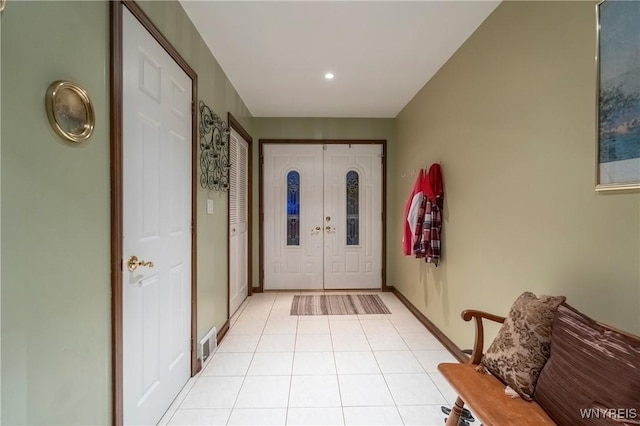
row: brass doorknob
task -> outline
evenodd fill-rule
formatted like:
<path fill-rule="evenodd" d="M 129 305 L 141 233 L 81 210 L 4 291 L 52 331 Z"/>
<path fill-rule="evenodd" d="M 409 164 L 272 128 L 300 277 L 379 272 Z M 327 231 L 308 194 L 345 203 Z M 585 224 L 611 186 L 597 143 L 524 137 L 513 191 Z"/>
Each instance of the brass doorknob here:
<path fill-rule="evenodd" d="M 148 267 L 152 268 L 154 267 L 154 263 L 152 261 L 148 261 L 140 260 L 135 256 L 131 256 L 127 261 L 127 268 L 132 272 L 138 268 L 139 266 L 144 267 Z"/>

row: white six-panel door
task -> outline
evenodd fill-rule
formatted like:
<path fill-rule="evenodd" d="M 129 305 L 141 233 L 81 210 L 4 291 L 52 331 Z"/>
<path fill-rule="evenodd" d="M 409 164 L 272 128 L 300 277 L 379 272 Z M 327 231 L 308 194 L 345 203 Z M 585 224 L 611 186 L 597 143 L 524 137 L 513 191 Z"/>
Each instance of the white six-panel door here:
<path fill-rule="evenodd" d="M 381 288 L 382 256 L 382 146 L 378 144 L 326 144 L 265 144 L 263 151 L 263 184 L 264 286 L 265 290 L 282 289 L 366 289 Z M 291 210 L 292 190 L 298 192 L 297 209 Z"/>
<path fill-rule="evenodd" d="M 123 386 L 124 424 L 147 425 L 156 424 L 190 376 L 191 234 L 191 105 L 192 81 L 127 9 L 123 8 L 123 281 Z M 140 261 L 153 262 L 139 265 L 131 272 L 127 266 L 127 260 L 134 255 Z"/>
<path fill-rule="evenodd" d="M 231 128 L 229 144 L 229 160 L 231 164 L 230 172 L 229 205 L 230 220 L 229 239 L 229 277 L 230 281 L 229 290 L 229 317 L 232 316 L 247 296 L 248 288 L 248 167 L 248 143 L 235 130 Z"/>

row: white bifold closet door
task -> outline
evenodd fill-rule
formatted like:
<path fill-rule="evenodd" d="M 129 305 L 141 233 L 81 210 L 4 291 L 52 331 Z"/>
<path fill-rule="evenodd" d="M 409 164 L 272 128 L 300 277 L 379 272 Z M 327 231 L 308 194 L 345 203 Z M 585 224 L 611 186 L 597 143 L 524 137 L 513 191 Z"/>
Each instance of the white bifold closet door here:
<path fill-rule="evenodd" d="M 264 285 L 266 290 L 285 289 L 380 289 L 382 284 L 382 144 L 264 144 L 263 189 Z"/>
<path fill-rule="evenodd" d="M 231 129 L 229 144 L 230 177 L 229 198 L 229 277 L 230 281 L 229 290 L 229 316 L 231 317 L 239 307 L 247 296 L 248 292 L 248 245 L 248 143 L 235 130 Z"/>

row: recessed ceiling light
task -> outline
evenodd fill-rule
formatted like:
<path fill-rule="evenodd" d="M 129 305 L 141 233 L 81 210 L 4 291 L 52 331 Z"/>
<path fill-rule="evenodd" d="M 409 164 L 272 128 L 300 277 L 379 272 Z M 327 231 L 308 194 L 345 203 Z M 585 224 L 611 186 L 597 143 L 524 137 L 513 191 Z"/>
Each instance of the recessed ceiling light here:
<path fill-rule="evenodd" d="M 334 74 L 330 72 L 329 72 L 325 74 L 325 79 L 326 79 L 330 80 L 334 78 Z"/>

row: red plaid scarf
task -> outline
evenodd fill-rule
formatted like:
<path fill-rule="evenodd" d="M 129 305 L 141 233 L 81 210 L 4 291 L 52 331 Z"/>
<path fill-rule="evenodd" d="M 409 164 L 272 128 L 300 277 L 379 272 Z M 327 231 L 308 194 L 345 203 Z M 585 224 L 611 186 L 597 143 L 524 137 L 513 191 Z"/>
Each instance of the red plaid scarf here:
<path fill-rule="evenodd" d="M 441 256 L 441 243 L 442 215 L 444 200 L 444 193 L 440 165 L 434 163 L 430 168 L 428 174 L 428 190 L 418 212 L 418 221 L 414 235 L 413 248 L 414 253 L 417 258 L 425 258 L 426 263 L 432 263 L 438 266 Z"/>
<path fill-rule="evenodd" d="M 432 263 L 438 266 L 441 254 L 441 242 L 440 237 L 442 226 L 442 214 L 443 198 L 438 196 L 436 203 L 432 203 L 426 196 L 421 205 L 418 215 L 418 225 L 415 232 L 413 248 L 416 258 L 425 258 L 426 263 Z"/>

